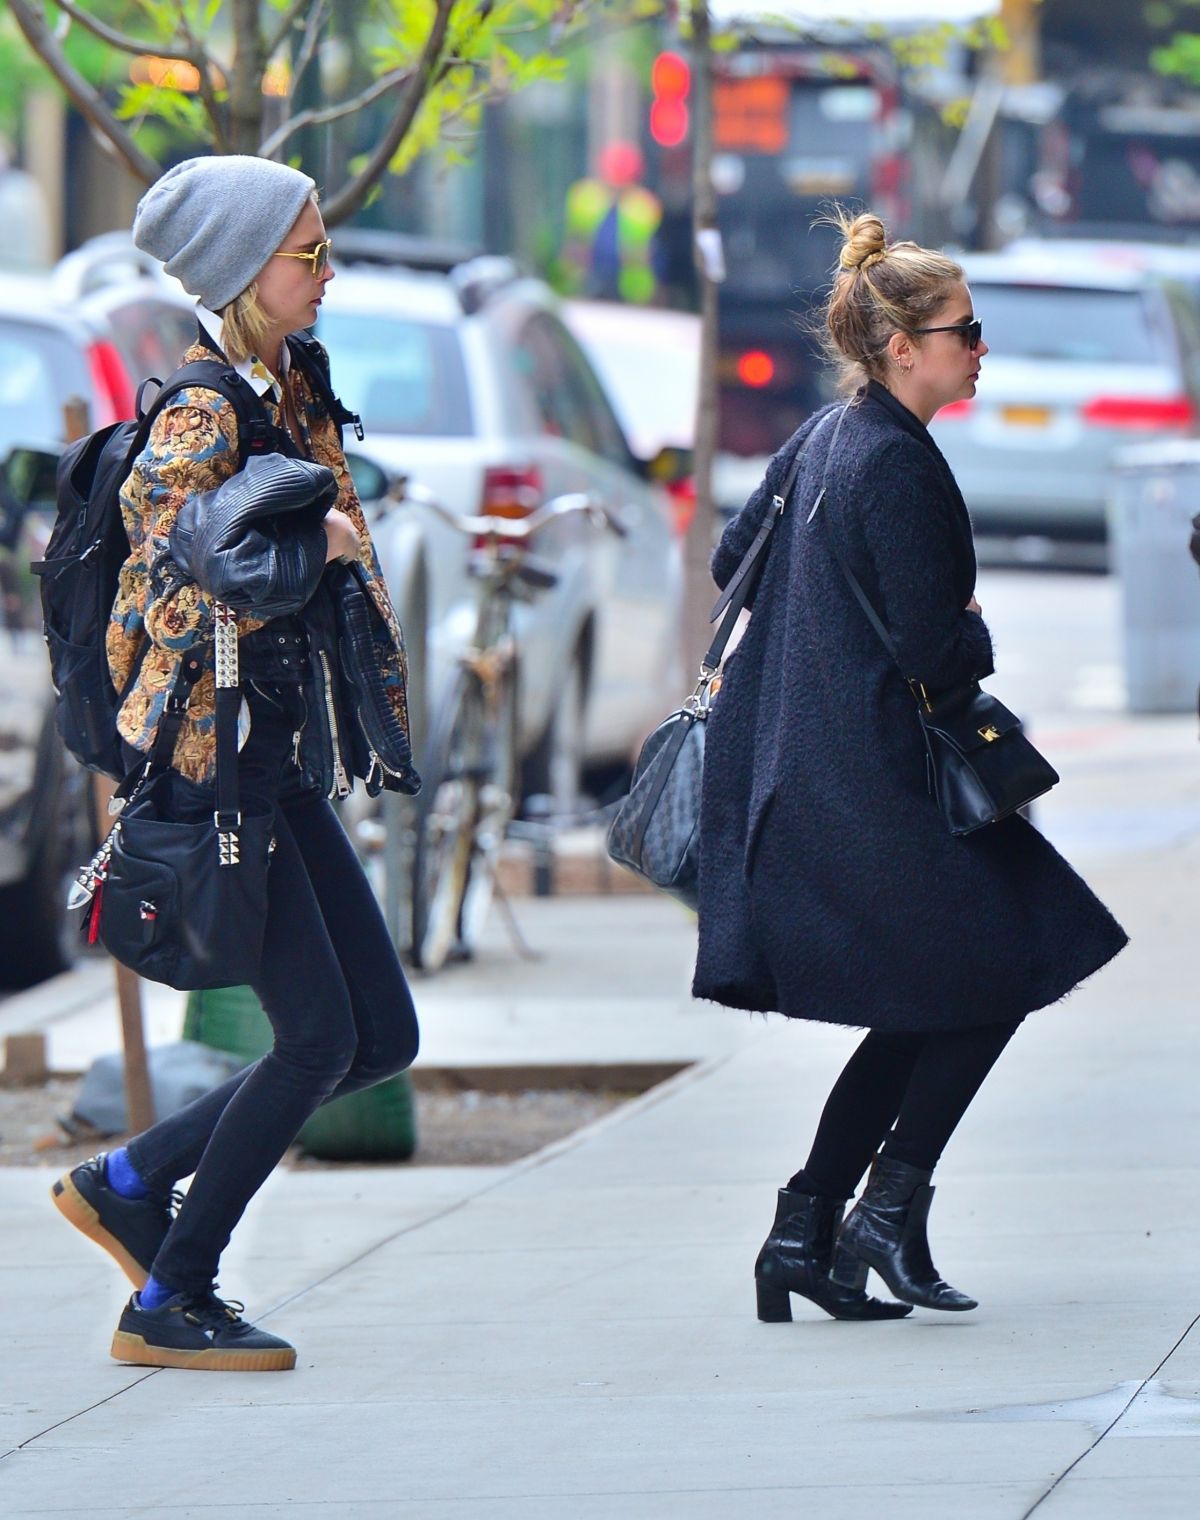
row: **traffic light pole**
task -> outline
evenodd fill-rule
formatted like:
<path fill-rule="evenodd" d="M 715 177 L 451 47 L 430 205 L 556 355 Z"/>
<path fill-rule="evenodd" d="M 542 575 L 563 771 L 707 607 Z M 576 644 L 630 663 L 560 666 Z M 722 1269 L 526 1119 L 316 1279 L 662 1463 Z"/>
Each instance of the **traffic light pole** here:
<path fill-rule="evenodd" d="M 718 345 L 718 288 L 725 275 L 712 174 L 713 84 L 710 14 L 706 0 L 690 0 L 692 69 L 691 74 L 693 165 L 693 253 L 700 298 L 701 331 L 699 377 L 694 448 L 695 515 L 686 539 L 686 584 L 684 629 L 685 659 L 694 673 L 709 642 L 708 614 L 714 595 L 709 563 L 717 523 L 712 478 L 718 431 L 717 353 Z"/>

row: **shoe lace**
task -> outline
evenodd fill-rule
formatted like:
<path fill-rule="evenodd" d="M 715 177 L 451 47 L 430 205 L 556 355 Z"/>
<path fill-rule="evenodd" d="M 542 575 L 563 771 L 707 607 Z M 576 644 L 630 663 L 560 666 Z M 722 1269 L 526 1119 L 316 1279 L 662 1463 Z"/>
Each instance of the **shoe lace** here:
<path fill-rule="evenodd" d="M 202 1327 L 215 1324 L 222 1325 L 239 1322 L 245 1309 L 245 1303 L 235 1300 L 222 1300 L 214 1290 L 220 1284 L 214 1284 L 212 1289 L 204 1293 L 191 1295 L 185 1302 L 184 1317 L 190 1322 Z"/>

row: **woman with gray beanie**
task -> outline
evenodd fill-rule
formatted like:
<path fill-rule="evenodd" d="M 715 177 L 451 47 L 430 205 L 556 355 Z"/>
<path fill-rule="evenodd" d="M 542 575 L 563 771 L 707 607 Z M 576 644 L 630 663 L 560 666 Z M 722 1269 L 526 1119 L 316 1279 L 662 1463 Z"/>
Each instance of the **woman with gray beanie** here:
<path fill-rule="evenodd" d="M 61 1213 L 115 1258 L 136 1287 L 114 1336 L 113 1356 L 139 1364 L 234 1371 L 283 1370 L 295 1365 L 294 1347 L 242 1319 L 241 1306 L 215 1296 L 218 1260 L 246 1206 L 320 1103 L 371 1086 L 408 1066 L 417 1052 L 417 1022 L 405 978 L 369 884 L 328 799 L 348 793 L 354 775 L 405 793 L 419 787 L 408 746 L 403 640 L 345 461 L 323 348 L 307 337 L 334 271 L 313 181 L 292 168 L 254 157 L 190 159 L 172 169 L 142 197 L 133 237 L 197 298 L 198 338 L 183 362 L 215 358 L 235 373 L 264 425 L 268 450 L 315 464 L 332 507 L 276 534 L 239 544 L 238 573 L 257 599 L 237 604 L 243 741 L 237 767 L 241 794 L 274 809 L 274 839 L 261 974 L 253 986 L 274 1028 L 274 1047 L 262 1060 L 116 1150 L 79 1165 L 53 1187 Z M 215 591 L 213 565 L 202 550 L 204 515 L 220 511 L 221 489 L 245 464 L 237 410 L 224 393 L 198 385 L 170 396 L 120 492 L 131 552 L 121 572 L 106 643 L 114 686 L 125 694 L 117 722 L 133 768 L 152 751 L 180 671 L 194 651 L 205 662 L 170 746 L 170 796 L 181 818 L 212 814 L 216 768 L 215 697 L 211 673 Z M 350 655 L 367 662 L 389 726 L 386 763 L 364 737 L 345 677 Z M 348 563 L 369 607 L 370 635 L 350 652 L 337 598 L 347 572 Z M 194 528 L 187 556 L 175 528 L 184 509 Z M 192 1175 L 186 1195 L 172 1189 Z"/>

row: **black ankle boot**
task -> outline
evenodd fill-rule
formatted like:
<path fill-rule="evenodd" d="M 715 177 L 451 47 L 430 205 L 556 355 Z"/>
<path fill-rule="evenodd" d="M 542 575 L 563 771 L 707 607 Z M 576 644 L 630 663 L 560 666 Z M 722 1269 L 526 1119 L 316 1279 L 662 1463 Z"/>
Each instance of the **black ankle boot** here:
<path fill-rule="evenodd" d="M 929 1182 L 932 1173 L 880 1155 L 876 1160 L 861 1198 L 842 1226 L 834 1254 L 832 1280 L 843 1288 L 864 1291 L 868 1269 L 873 1267 L 896 1297 L 910 1304 L 939 1310 L 962 1311 L 977 1308 L 977 1301 L 949 1285 L 939 1275 L 932 1261 L 927 1236 L 927 1220 L 934 1189 Z"/>
<path fill-rule="evenodd" d="M 899 1318 L 911 1312 L 908 1305 L 880 1301 L 867 1296 L 861 1285 L 849 1290 L 834 1283 L 829 1276 L 836 1232 L 845 1203 L 784 1188 L 779 1190 L 775 1223 L 757 1258 L 755 1269 L 758 1319 L 765 1322 L 786 1322 L 792 1319 L 789 1294 L 794 1292 L 804 1296 L 836 1319 L 871 1320 Z"/>

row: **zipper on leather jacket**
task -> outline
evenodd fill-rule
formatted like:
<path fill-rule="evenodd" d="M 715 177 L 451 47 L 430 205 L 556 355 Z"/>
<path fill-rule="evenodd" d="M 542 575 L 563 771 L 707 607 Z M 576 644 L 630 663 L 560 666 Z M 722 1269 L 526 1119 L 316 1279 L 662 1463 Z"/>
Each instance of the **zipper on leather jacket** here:
<path fill-rule="evenodd" d="M 329 795 L 341 798 L 350 795 L 352 789 L 342 757 L 340 738 L 332 678 L 327 654 L 324 649 L 318 649 L 323 697 L 329 726 L 334 776 L 334 789 Z"/>
<path fill-rule="evenodd" d="M 372 747 L 368 751 L 369 763 L 364 783 L 368 795 L 375 796 L 385 785 L 385 777 L 390 777 L 398 781 L 406 780 L 403 773 L 387 765 Z"/>

